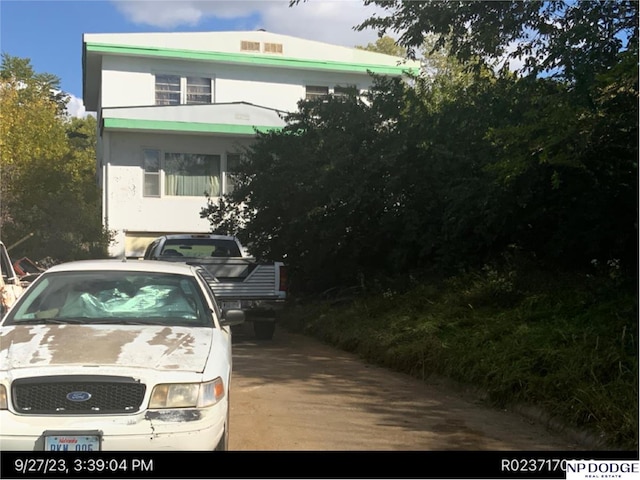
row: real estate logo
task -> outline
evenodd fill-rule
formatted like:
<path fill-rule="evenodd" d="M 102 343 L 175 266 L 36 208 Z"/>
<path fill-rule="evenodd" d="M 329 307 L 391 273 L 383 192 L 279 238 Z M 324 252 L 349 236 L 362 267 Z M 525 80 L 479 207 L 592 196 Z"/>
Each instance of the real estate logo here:
<path fill-rule="evenodd" d="M 636 460 L 567 460 L 566 465 L 566 480 L 599 479 L 610 479 L 629 480 L 637 478 L 640 471 L 640 461 Z"/>

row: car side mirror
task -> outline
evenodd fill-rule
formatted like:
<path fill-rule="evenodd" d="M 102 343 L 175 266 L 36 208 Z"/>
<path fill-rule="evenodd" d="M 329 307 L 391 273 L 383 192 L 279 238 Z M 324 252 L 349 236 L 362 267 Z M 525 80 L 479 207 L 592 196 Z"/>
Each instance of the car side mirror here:
<path fill-rule="evenodd" d="M 223 326 L 231 326 L 238 325 L 244 323 L 245 319 L 245 313 L 241 310 L 233 309 L 228 310 L 224 310 L 222 313 L 222 317 L 220 320 L 220 324 Z"/>

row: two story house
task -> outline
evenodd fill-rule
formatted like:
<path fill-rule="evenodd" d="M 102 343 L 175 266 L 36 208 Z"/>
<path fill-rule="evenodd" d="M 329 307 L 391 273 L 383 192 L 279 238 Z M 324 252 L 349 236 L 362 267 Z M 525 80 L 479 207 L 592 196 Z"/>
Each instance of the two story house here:
<path fill-rule="evenodd" d="M 112 256 L 139 257 L 153 238 L 163 233 L 211 231 L 207 219 L 200 218 L 200 210 L 207 205 L 206 196 L 219 197 L 233 188 L 233 170 L 240 160 L 241 150 L 254 140 L 256 132 L 284 127 L 283 113 L 296 110 L 300 99 L 340 93 L 353 88 L 364 91 L 372 85 L 371 72 L 381 75 L 402 76 L 408 71 L 417 72 L 420 64 L 392 56 L 261 31 L 103 34 L 84 34 L 83 39 L 83 99 L 87 111 L 96 112 L 99 127 L 97 153 L 98 180 L 103 196 L 103 221 L 106 228 L 115 232 L 115 243 L 109 248 Z"/>

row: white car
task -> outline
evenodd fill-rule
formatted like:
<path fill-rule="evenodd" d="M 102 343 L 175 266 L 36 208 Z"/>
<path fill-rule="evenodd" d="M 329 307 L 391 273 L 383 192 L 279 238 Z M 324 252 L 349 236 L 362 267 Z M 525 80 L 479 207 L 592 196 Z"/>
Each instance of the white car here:
<path fill-rule="evenodd" d="M 159 261 L 90 260 L 67 263 L 50 268 L 35 280 L 6 314 L 0 325 L 0 450 L 96 451 L 101 450 L 227 450 L 229 435 L 229 389 L 232 371 L 231 326 L 245 321 L 241 310 L 221 312 L 198 267 Z"/>

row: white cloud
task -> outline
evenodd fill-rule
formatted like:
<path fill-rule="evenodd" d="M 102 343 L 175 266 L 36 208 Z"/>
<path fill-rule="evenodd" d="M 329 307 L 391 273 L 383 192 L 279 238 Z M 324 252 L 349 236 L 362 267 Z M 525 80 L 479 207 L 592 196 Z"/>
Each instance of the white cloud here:
<path fill-rule="evenodd" d="M 198 3 L 211 3 L 209 2 L 179 1 L 162 1 L 164 2 L 141 0 L 112 0 L 118 10 L 130 21 L 137 24 L 144 24 L 162 28 L 171 28 L 183 25 L 195 25 L 203 18 L 203 12 L 199 7 Z"/>
<path fill-rule="evenodd" d="M 311 0 L 290 8 L 286 6 L 287 12 L 280 7 L 276 7 L 274 1 L 272 8 L 266 9 L 263 13 L 264 28 L 269 31 L 351 47 L 375 42 L 377 38 L 377 32 L 369 30 L 357 32 L 352 28 L 370 17 L 376 9 L 365 7 L 362 0 Z"/>
<path fill-rule="evenodd" d="M 96 116 L 95 112 L 87 113 L 82 99 L 75 96 L 69 93 L 69 100 L 67 104 L 66 109 L 67 114 L 71 117 L 84 118 L 88 115 Z"/>
<path fill-rule="evenodd" d="M 310 0 L 289 8 L 289 0 L 154 0 L 111 0 L 119 11 L 131 22 L 166 29 L 177 29 L 181 26 L 196 27 L 208 19 L 238 20 L 238 29 L 255 29 L 262 28 L 270 32 L 346 46 L 365 45 L 377 39 L 377 32 L 366 30 L 358 33 L 352 29 L 377 11 L 374 6 L 365 6 L 363 0 Z M 258 20 L 253 25 L 249 24 L 256 16 Z"/>

